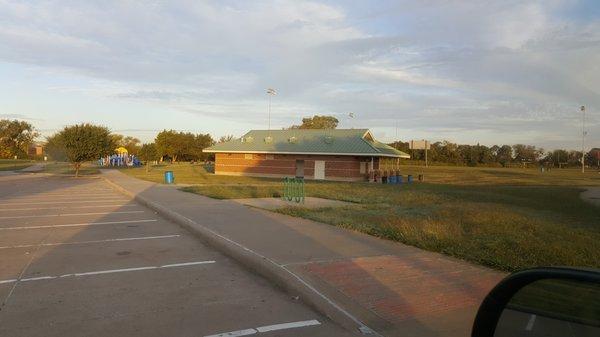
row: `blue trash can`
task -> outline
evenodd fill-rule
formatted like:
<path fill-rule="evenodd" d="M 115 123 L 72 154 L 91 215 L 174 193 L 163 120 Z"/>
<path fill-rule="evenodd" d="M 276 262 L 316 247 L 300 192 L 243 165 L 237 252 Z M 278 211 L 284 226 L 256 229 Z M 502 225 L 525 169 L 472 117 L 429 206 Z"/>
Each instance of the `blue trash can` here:
<path fill-rule="evenodd" d="M 173 171 L 166 171 L 164 175 L 164 179 L 166 184 L 173 184 L 174 182 L 174 176 Z"/>
<path fill-rule="evenodd" d="M 390 175 L 392 176 L 389 176 L 388 180 L 389 184 L 396 184 L 396 176 L 394 175 Z"/>
<path fill-rule="evenodd" d="M 407 183 L 412 183 L 413 181 L 413 177 L 412 175 L 408 175 L 407 178 Z"/>
<path fill-rule="evenodd" d="M 398 184 L 402 184 L 403 182 L 403 176 L 401 175 L 397 175 L 396 178 L 396 183 Z"/>

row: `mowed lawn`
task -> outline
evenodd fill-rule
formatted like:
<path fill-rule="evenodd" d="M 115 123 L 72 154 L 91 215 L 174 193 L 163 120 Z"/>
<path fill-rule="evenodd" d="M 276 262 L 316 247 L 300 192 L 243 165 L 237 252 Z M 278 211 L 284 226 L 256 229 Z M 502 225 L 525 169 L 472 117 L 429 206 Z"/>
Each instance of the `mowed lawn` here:
<path fill-rule="evenodd" d="M 18 170 L 26 168 L 35 164 L 35 162 L 30 160 L 22 160 L 4 159 L 0 159 L 0 171 L 7 171 Z"/>
<path fill-rule="evenodd" d="M 600 186 L 600 174 L 591 170 L 584 175 L 573 169 L 553 170 L 545 174 L 533 169 L 515 169 L 436 167 L 423 168 L 406 166 L 401 168 L 403 174 L 425 174 L 426 182 L 407 185 L 387 185 L 364 183 L 323 182 L 307 181 L 306 190 L 308 196 L 348 201 L 354 203 L 349 207 L 312 209 L 293 207 L 277 210 L 282 213 L 311 219 L 446 254 L 498 269 L 511 271 L 534 266 L 553 265 L 600 267 L 600 208 L 583 201 L 578 197 L 584 186 Z M 220 199 L 281 196 L 282 190 L 281 179 L 217 176 L 206 172 L 202 166 L 183 163 L 154 167 L 149 174 L 142 168 L 122 170 L 127 174 L 162 183 L 164 171 L 173 170 L 177 184 L 193 184 L 182 189 Z"/>
<path fill-rule="evenodd" d="M 64 162 L 55 162 L 49 163 L 44 167 L 44 172 L 47 173 L 63 175 L 74 175 L 75 171 L 72 164 Z M 79 175 L 90 175 L 99 173 L 99 169 L 95 163 L 84 163 L 80 169 Z"/>

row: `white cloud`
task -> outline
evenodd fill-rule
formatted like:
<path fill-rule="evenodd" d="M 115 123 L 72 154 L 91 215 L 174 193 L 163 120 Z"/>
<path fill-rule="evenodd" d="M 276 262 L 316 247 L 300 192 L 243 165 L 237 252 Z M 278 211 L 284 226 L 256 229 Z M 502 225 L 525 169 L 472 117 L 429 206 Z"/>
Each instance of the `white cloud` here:
<path fill-rule="evenodd" d="M 63 2 L 47 1 L 24 3 L 0 0 L 0 62 L 27 64 L 59 73 L 74 80 L 49 87 L 50 91 L 86 93 L 95 99 L 100 97 L 118 101 L 141 101 L 198 115 L 223 118 L 223 131 L 229 122 L 255 124 L 262 118 L 266 107 L 264 89 L 273 86 L 279 91 L 274 107 L 274 121 L 282 126 L 296 123 L 304 114 L 329 113 L 343 118 L 351 111 L 358 115 L 352 126 L 368 126 L 390 136 L 389 125 L 401 120 L 404 132 L 402 138 L 451 137 L 456 131 L 465 143 L 472 137 L 484 143 L 521 141 L 524 134 L 543 145 L 546 137 L 553 144 L 563 138 L 566 146 L 575 146 L 571 139 L 576 127 L 571 118 L 573 107 L 588 104 L 592 128 L 600 125 L 597 115 L 600 105 L 600 21 L 593 16 L 583 18 L 574 11 L 579 4 L 571 1 L 468 1 L 384 1 L 377 4 L 341 2 L 337 4 L 286 0 L 249 2 L 241 1 L 213 2 L 188 1 L 166 2 Z M 600 136 L 591 133 L 590 137 L 600 142 Z M 91 79 L 81 85 L 80 77 Z"/>

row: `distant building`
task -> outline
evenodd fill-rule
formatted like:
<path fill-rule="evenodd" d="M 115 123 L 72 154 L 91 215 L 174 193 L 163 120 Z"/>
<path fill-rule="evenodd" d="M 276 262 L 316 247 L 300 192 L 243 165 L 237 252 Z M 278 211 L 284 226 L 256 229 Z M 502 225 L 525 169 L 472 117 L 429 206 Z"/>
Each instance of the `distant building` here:
<path fill-rule="evenodd" d="M 35 156 L 39 156 L 43 155 L 44 151 L 44 149 L 42 145 L 37 144 L 33 144 L 29 146 L 28 151 L 28 155 L 32 157 Z"/>
<path fill-rule="evenodd" d="M 310 179 L 346 180 L 351 181 L 364 180 L 370 171 L 379 170 L 380 162 L 385 159 L 390 159 L 396 161 L 410 156 L 374 139 L 372 133 L 367 129 L 337 129 L 331 130 L 294 129 L 290 130 L 254 130 L 250 131 L 240 138 L 204 149 L 204 153 L 215 153 L 215 174 L 224 175 L 237 175 L 271 177 L 295 176 Z"/>

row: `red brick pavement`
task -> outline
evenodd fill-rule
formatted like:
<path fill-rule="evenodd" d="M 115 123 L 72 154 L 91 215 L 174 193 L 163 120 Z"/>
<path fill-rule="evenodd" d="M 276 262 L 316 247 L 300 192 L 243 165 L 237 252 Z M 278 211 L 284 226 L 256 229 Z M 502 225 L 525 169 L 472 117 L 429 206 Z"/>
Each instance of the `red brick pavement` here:
<path fill-rule="evenodd" d="M 396 323 L 411 319 L 420 319 L 468 309 L 474 314 L 481 301 L 489 291 L 504 275 L 487 269 L 426 252 L 405 257 L 391 256 L 364 257 L 340 261 L 305 264 L 304 269 L 334 287 L 353 300 L 391 323 Z"/>

